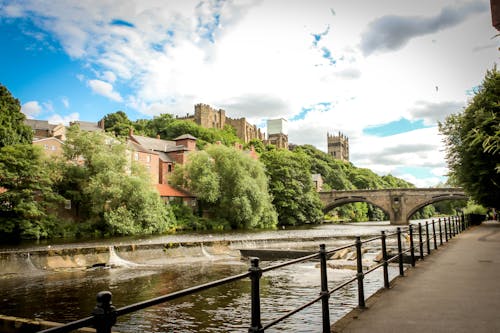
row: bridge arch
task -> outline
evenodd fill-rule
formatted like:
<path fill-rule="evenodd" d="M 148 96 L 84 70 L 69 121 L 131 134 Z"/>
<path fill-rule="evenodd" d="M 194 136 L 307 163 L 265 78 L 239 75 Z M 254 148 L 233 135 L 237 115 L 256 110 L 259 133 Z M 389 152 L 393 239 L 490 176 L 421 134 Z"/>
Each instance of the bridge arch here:
<path fill-rule="evenodd" d="M 323 211 L 326 212 L 334 208 L 348 203 L 359 202 L 366 202 L 381 209 L 389 215 L 391 224 L 400 225 L 409 223 L 409 218 L 417 211 L 421 208 L 433 203 L 446 200 L 468 199 L 466 195 L 461 188 L 405 188 L 402 189 L 364 190 L 334 191 L 326 192 L 320 192 L 319 194 L 324 206 Z"/>
<path fill-rule="evenodd" d="M 353 197 L 349 198 L 342 198 L 338 200 L 323 207 L 323 213 L 327 213 L 333 209 L 350 203 L 363 202 L 369 204 L 382 210 L 385 214 L 389 215 L 389 213 L 387 209 L 372 201 L 367 198 L 359 197 Z"/>
<path fill-rule="evenodd" d="M 439 195 L 425 201 L 424 201 L 418 205 L 409 210 L 407 218 L 408 219 L 419 210 L 424 207 L 438 202 L 450 200 L 466 200 L 469 198 L 464 194 L 445 194 L 443 195 Z"/>

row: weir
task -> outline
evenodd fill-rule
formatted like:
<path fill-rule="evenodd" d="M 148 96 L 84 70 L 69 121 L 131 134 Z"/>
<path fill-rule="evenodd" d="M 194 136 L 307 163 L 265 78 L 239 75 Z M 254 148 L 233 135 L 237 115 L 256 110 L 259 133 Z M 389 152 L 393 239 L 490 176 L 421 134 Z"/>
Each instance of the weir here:
<path fill-rule="evenodd" d="M 326 237 L 282 238 L 254 240 L 222 240 L 191 242 L 180 242 L 115 245 L 82 246 L 24 250 L 0 252 L 0 275 L 35 274 L 43 274 L 43 272 L 80 270 L 111 267 L 163 267 L 169 264 L 188 262 L 223 260 L 233 259 L 240 260 L 240 250 L 251 249 L 263 249 L 280 251 L 311 250 L 319 241 L 339 245 L 353 240 L 348 237 L 334 238 L 325 236 Z"/>

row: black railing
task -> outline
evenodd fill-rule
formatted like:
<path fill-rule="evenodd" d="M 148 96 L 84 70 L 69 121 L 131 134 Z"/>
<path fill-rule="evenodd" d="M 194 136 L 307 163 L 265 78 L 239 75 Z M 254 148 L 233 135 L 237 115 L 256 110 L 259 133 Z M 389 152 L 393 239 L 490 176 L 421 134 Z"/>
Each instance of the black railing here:
<path fill-rule="evenodd" d="M 438 246 L 435 224 L 438 225 L 440 245 L 443 245 L 443 228 L 446 242 L 469 226 L 468 220 L 462 214 L 460 218 L 456 216 L 425 223 L 425 236 L 421 223 L 418 223 L 418 247 L 415 243 L 414 225 L 407 226 L 409 246 L 403 250 L 402 239 L 403 230 L 398 227 L 396 232 L 387 234 L 383 230 L 379 236 L 363 240 L 358 236 L 354 243 L 327 251 L 324 244 L 320 244 L 320 252 L 263 268 L 259 267 L 259 258 L 251 258 L 248 272 L 232 276 L 172 293 L 117 309 L 112 304 L 112 294 L 108 290 L 97 293 L 97 304 L 93 311 L 92 316 L 38 332 L 41 333 L 69 332 L 79 328 L 88 327 L 94 327 L 97 333 L 110 333 L 118 318 L 127 314 L 219 286 L 247 278 L 251 279 L 251 317 L 248 332 L 263 332 L 299 312 L 320 301 L 322 305 L 322 332 L 330 332 L 330 318 L 329 301 L 330 295 L 356 281 L 358 285 L 358 308 L 366 307 L 364 288 L 364 277 L 382 267 L 383 271 L 384 288 L 390 288 L 388 269 L 390 263 L 397 261 L 399 268 L 399 275 L 404 277 L 404 257 L 410 252 L 410 265 L 415 267 L 415 248 L 419 249 L 419 259 L 424 260 L 424 245 L 426 245 L 427 255 L 431 253 L 430 245 L 431 239 L 436 250 Z M 318 297 L 312 299 L 299 307 L 264 325 L 262 323 L 260 305 L 260 279 L 264 273 L 287 266 L 318 258 L 320 262 L 321 289 Z M 343 283 L 328 291 L 327 258 L 334 253 L 352 247 L 356 249 L 357 275 Z M 382 260 L 376 265 L 364 271 L 362 258 L 363 254 L 362 245 L 381 240 Z M 397 254 L 390 258 L 387 249 L 387 241 L 388 237 L 397 237 Z M 432 228 L 432 238 L 429 229 L 430 224 Z"/>

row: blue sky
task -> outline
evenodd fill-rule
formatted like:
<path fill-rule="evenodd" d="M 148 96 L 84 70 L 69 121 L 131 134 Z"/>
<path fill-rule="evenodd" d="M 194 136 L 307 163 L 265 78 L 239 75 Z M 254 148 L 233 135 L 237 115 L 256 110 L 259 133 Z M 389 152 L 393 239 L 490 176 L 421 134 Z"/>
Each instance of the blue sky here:
<path fill-rule="evenodd" d="M 229 117 L 243 117 L 262 127 L 268 118 L 288 118 L 289 140 L 297 144 L 312 144 L 326 152 L 326 134 L 340 131 L 350 138 L 351 161 L 357 166 L 369 168 L 380 174 L 392 174 L 412 182 L 418 186 L 430 186 L 445 180 L 446 168 L 442 143 L 436 125 L 450 114 L 462 110 L 489 68 L 498 60 L 499 38 L 491 39 L 496 33 L 491 24 L 488 0 L 423 0 L 418 2 L 401 0 L 345 2 L 340 0 L 290 1 L 281 0 L 199 1 L 111 0 L 107 1 L 89 0 L 84 2 L 37 0 L 13 1 L 0 0 L 0 40 L 2 44 L 0 80 L 21 102 L 23 111 L 29 118 L 46 119 L 54 123 L 67 123 L 72 120 L 97 121 L 107 114 L 123 109 L 131 119 L 150 118 L 161 113 L 181 115 L 194 112 L 194 104 L 205 103 L 225 110 Z"/>

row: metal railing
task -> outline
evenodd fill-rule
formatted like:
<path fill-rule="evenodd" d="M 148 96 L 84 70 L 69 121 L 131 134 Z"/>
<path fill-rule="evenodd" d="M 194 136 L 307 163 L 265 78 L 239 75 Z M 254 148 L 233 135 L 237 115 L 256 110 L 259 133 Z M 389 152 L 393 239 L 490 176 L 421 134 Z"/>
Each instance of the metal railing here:
<path fill-rule="evenodd" d="M 330 321 L 329 298 L 334 293 L 356 281 L 358 286 L 358 308 L 365 308 L 364 277 L 382 267 L 383 271 L 383 288 L 390 288 L 388 269 L 389 264 L 397 261 L 400 276 L 404 276 L 404 256 L 410 252 L 410 265 L 415 266 L 416 259 L 415 249 L 418 248 L 419 252 L 418 259 L 425 260 L 424 245 L 429 256 L 431 253 L 431 241 L 435 250 L 443 244 L 443 233 L 447 242 L 470 225 L 463 215 L 439 219 L 430 223 L 425 222 L 425 231 L 422 227 L 422 223 L 418 223 L 416 230 L 418 234 L 418 244 L 415 244 L 415 226 L 411 224 L 407 228 L 409 247 L 403 250 L 403 229 L 399 226 L 396 232 L 388 233 L 381 231 L 381 235 L 367 239 L 356 238 L 356 242 L 327 251 L 325 245 L 321 243 L 319 252 L 296 259 L 262 268 L 259 265 L 259 258 L 251 258 L 248 272 L 232 276 L 172 293 L 117 309 L 112 304 L 112 294 L 108 291 L 102 291 L 97 294 L 97 303 L 91 316 L 59 326 L 39 331 L 39 333 L 71 332 L 76 329 L 86 327 L 94 327 L 97 333 L 110 333 L 118 318 L 127 314 L 216 287 L 247 278 L 251 279 L 251 317 L 248 332 L 263 332 L 299 312 L 320 301 L 322 305 L 322 329 L 324 333 L 330 333 Z M 260 305 L 260 279 L 264 273 L 284 267 L 318 258 L 320 262 L 321 289 L 319 295 L 293 310 L 266 324 L 262 324 Z M 328 290 L 327 258 L 336 252 L 352 247 L 356 250 L 356 276 Z M 363 270 L 363 245 L 380 240 L 382 259 L 376 266 Z M 396 237 L 397 243 L 397 254 L 390 258 L 387 249 L 387 237 Z M 428 231 L 430 226 L 433 232 Z M 437 240 L 439 236 L 439 246 Z"/>

